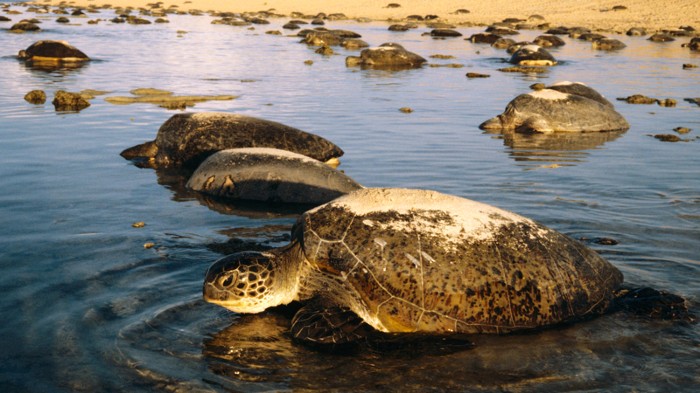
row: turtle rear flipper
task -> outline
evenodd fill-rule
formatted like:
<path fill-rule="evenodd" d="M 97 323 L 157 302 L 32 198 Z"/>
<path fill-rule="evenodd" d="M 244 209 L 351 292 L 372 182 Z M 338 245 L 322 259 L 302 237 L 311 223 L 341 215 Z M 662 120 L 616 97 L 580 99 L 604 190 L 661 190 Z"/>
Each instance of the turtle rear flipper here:
<path fill-rule="evenodd" d="M 642 288 L 631 288 L 623 289 L 617 292 L 614 304 L 614 308 L 631 312 L 638 315 L 653 319 L 672 320 L 676 321 L 695 322 L 697 318 L 690 311 L 688 307 L 688 302 L 683 297 L 667 292 L 646 287 Z"/>
<path fill-rule="evenodd" d="M 297 312 L 292 320 L 291 333 L 294 340 L 310 345 L 332 349 L 342 347 L 351 346 L 363 340 L 371 329 L 364 321 L 348 308 L 336 306 L 327 307 L 318 301 L 312 301 Z"/>

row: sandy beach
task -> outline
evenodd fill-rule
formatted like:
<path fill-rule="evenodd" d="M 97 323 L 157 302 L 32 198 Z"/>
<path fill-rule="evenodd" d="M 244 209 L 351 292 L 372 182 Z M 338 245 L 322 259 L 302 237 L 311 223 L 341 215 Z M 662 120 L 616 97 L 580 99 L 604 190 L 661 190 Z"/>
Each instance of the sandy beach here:
<path fill-rule="evenodd" d="M 602 31 L 623 32 L 632 27 L 643 27 L 652 32 L 664 29 L 676 29 L 681 26 L 694 26 L 700 30 L 700 0 L 561 0 L 557 1 L 543 0 L 493 0 L 489 1 L 449 0 L 426 1 L 422 0 L 377 1 L 359 0 L 350 1 L 334 0 L 319 2 L 304 0 L 241 0 L 231 1 L 209 0 L 173 0 L 161 3 L 165 8 L 175 5 L 181 10 L 248 12 L 274 10 L 275 13 L 287 15 L 297 11 L 311 16 L 321 12 L 328 14 L 341 12 L 351 19 L 368 18 L 375 20 L 399 20 L 411 15 L 438 15 L 442 21 L 460 25 L 487 25 L 508 18 L 520 18 L 525 19 L 531 15 L 541 15 L 553 26 L 580 26 Z M 156 0 L 109 0 L 102 2 L 91 0 L 77 0 L 71 1 L 43 0 L 35 3 L 57 5 L 61 3 L 80 7 L 109 5 L 113 7 L 149 7 Z M 469 10 L 457 14 L 457 10 Z"/>

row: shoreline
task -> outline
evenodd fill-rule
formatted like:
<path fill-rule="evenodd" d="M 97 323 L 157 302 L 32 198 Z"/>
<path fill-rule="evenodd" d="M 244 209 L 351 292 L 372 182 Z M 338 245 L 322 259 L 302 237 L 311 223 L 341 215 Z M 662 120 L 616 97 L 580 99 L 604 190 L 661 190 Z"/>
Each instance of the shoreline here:
<path fill-rule="evenodd" d="M 665 30 L 676 30 L 682 26 L 693 26 L 700 32 L 700 0 L 669 0 L 665 1 L 633 0 L 562 0 L 555 2 L 544 0 L 492 0 L 487 3 L 479 1 L 434 0 L 429 2 L 422 0 L 385 0 L 380 2 L 361 0 L 329 0 L 321 3 L 301 0 L 240 0 L 223 2 L 219 0 L 173 0 L 159 3 L 165 8 L 174 6 L 181 11 L 198 10 L 204 12 L 231 12 L 235 13 L 269 11 L 289 17 L 292 12 L 300 12 L 306 15 L 341 13 L 351 20 L 363 18 L 379 21 L 401 21 L 412 15 L 437 15 L 440 21 L 460 26 L 485 26 L 500 22 L 507 18 L 527 19 L 532 15 L 541 15 L 550 26 L 584 27 L 597 31 L 623 34 L 632 27 L 644 28 L 650 33 Z M 42 6 L 91 7 L 124 8 L 128 7 L 151 9 L 156 0 L 74 0 L 70 1 L 48 0 L 40 0 L 27 3 Z M 400 7 L 386 7 L 391 3 L 397 3 Z M 469 10 L 458 14 L 457 10 Z"/>

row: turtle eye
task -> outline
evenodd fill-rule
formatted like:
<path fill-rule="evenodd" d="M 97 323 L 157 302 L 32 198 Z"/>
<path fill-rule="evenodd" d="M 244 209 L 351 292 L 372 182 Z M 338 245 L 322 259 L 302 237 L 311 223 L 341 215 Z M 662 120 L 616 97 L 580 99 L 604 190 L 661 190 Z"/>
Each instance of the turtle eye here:
<path fill-rule="evenodd" d="M 235 275 L 231 274 L 221 277 L 219 277 L 217 281 L 220 287 L 228 287 L 232 285 L 234 283 Z"/>

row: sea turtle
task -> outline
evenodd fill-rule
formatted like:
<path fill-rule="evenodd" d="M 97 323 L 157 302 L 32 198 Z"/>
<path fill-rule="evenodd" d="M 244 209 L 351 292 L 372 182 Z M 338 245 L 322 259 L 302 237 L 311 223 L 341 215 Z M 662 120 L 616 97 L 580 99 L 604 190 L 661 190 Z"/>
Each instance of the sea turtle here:
<path fill-rule="evenodd" d="M 287 203 L 298 203 L 320 205 L 347 193 L 363 187 L 343 173 L 319 161 L 303 155 L 283 150 L 268 148 L 242 148 L 240 149 L 227 149 L 215 153 L 198 166 L 186 185 L 190 189 L 221 198 Z"/>
<path fill-rule="evenodd" d="M 532 44 L 530 45 L 525 45 L 521 47 L 513 53 L 509 61 L 510 63 L 518 65 L 529 66 L 552 66 L 557 64 L 557 62 L 553 56 L 545 49 L 537 45 Z"/>
<path fill-rule="evenodd" d="M 268 147 L 291 151 L 308 156 L 323 162 L 338 163 L 337 158 L 343 155 L 342 149 L 326 139 L 277 122 L 243 115 L 219 112 L 201 112 L 199 113 L 186 113 L 174 115 L 161 125 L 155 140 L 128 148 L 120 154 L 125 158 L 145 162 L 144 166 L 149 166 L 157 168 L 178 167 L 194 168 L 214 152 L 226 149 L 250 147 Z"/>
<path fill-rule="evenodd" d="M 419 68 L 428 61 L 421 56 L 407 50 L 402 45 L 395 43 L 384 43 L 378 47 L 365 49 L 361 51 L 360 56 L 348 56 L 346 59 L 346 66 L 359 66 L 363 68 L 376 69 L 398 70 L 415 68 Z"/>
<path fill-rule="evenodd" d="M 78 63 L 91 60 L 87 55 L 72 45 L 65 41 L 47 40 L 41 40 L 34 43 L 24 50 L 20 50 L 17 57 L 28 62 L 39 63 Z"/>
<path fill-rule="evenodd" d="M 486 130 L 528 132 L 587 132 L 628 130 L 629 126 L 628 122 L 613 108 L 612 104 L 591 88 L 579 83 L 566 82 L 562 84 L 556 84 L 544 89 L 520 95 L 509 102 L 503 113 L 482 123 L 479 128 Z"/>
<path fill-rule="evenodd" d="M 368 331 L 411 333 L 434 335 L 458 333 L 506 333 L 547 327 L 591 317 L 609 311 L 619 293 L 624 277 L 618 269 L 581 243 L 524 217 L 486 204 L 427 190 L 365 188 L 351 193 L 304 213 L 293 227 L 290 245 L 264 252 L 239 252 L 220 259 L 208 269 L 203 287 L 204 299 L 239 313 L 257 313 L 274 306 L 301 300 L 305 304 L 292 319 L 291 333 L 295 339 L 314 344 L 342 344 L 359 340 Z"/>

